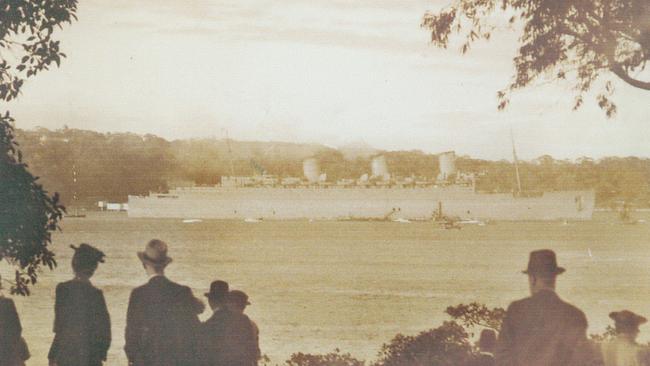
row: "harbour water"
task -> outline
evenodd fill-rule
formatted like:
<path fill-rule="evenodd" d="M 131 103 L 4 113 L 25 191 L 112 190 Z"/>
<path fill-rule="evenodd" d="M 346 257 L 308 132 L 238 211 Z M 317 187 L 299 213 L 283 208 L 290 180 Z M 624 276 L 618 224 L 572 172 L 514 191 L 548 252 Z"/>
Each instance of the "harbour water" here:
<path fill-rule="evenodd" d="M 113 342 L 109 354 L 108 366 L 126 364 L 122 349 L 127 301 L 131 289 L 145 282 L 147 278 L 135 254 L 150 239 L 155 237 L 168 241 L 173 262 L 168 269 L 168 277 L 193 288 L 195 295 L 202 297 L 212 279 L 222 279 L 249 293 L 252 303 L 247 312 L 259 325 L 262 351 L 279 364 L 294 352 L 314 353 L 331 351 L 337 348 L 363 359 L 372 360 L 382 344 L 398 333 L 412 334 L 437 326 L 447 318 L 443 310 L 449 305 L 479 301 L 491 306 L 506 306 L 510 301 L 527 295 L 527 280 L 520 272 L 526 265 L 528 251 L 548 247 L 557 251 L 559 263 L 568 269 L 558 281 L 558 293 L 587 312 L 591 333 L 601 332 L 609 322 L 607 314 L 614 310 L 627 309 L 650 316 L 650 213 L 636 213 L 635 218 L 649 221 L 631 225 L 619 223 L 614 213 L 598 212 L 590 222 L 497 222 L 482 226 L 469 225 L 460 230 L 442 230 L 430 223 L 305 221 L 269 221 L 255 222 L 212 220 L 184 223 L 179 219 L 128 219 L 124 213 L 95 213 L 84 218 L 64 220 L 61 232 L 54 235 L 54 247 L 60 265 L 53 271 L 44 271 L 29 298 L 15 298 L 32 355 L 27 365 L 44 365 L 52 338 L 54 290 L 57 283 L 71 278 L 69 245 L 88 242 L 106 251 L 107 259 L 93 279 L 94 284 L 104 290 L 112 320 Z M 642 327 L 641 341 L 650 340 L 650 326 Z"/>

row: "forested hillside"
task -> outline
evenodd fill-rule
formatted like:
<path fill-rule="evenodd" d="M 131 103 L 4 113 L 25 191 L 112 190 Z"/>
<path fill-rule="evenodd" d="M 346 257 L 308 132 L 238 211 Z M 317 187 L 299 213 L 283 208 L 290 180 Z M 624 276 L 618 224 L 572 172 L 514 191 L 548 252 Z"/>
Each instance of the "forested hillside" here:
<path fill-rule="evenodd" d="M 81 205 L 92 206 L 99 200 L 124 202 L 129 194 L 146 194 L 150 191 L 162 191 L 175 184 L 216 184 L 222 175 L 251 175 L 265 173 L 281 176 L 302 176 L 302 161 L 309 157 L 315 157 L 331 182 L 341 178 L 357 178 L 370 170 L 370 157 L 367 153 L 354 156 L 322 145 L 273 142 L 241 142 L 229 140 L 198 139 L 169 141 L 153 135 L 139 135 L 127 133 L 100 133 L 86 130 L 68 129 L 55 130 L 17 130 L 17 137 L 26 161 L 48 190 L 60 192 L 64 202 L 71 205 L 75 192 Z M 632 202 L 635 207 L 650 207 L 650 159 L 631 157 L 622 158 L 614 157 L 595 160 L 585 157 L 574 161 L 556 160 L 549 156 L 543 156 L 532 161 L 521 162 L 520 169 L 523 190 L 540 191 L 576 189 L 595 189 L 597 193 L 597 204 L 602 207 L 610 206 L 621 200 Z M 511 192 L 516 186 L 513 164 L 508 161 L 489 161 L 460 156 L 456 162 L 460 171 L 479 173 L 478 190 L 487 191 Z M 392 175 L 434 177 L 438 173 L 437 156 L 418 151 L 383 152 Z"/>

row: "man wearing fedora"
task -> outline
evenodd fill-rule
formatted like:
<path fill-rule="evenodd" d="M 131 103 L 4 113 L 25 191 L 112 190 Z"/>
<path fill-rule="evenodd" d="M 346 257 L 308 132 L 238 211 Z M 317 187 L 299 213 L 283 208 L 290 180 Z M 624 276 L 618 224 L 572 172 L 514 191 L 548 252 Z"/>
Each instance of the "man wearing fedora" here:
<path fill-rule="evenodd" d="M 146 246 L 144 251 L 137 253 L 146 272 L 150 277 L 148 282 L 132 291 L 128 305 L 125 338 L 125 351 L 130 365 L 137 366 L 192 366 L 197 364 L 196 355 L 198 348 L 196 336 L 200 325 L 198 316 L 203 310 L 203 304 L 194 297 L 189 287 L 176 284 L 165 277 L 164 272 L 166 267 L 172 260 L 167 254 L 168 249 L 166 243 L 157 239 L 153 239 Z"/>
<path fill-rule="evenodd" d="M 614 320 L 615 324 L 616 337 L 612 340 L 602 345 L 602 350 L 604 366 L 646 366 L 650 365 L 650 352 L 647 346 L 642 346 L 637 343 L 636 339 L 639 333 L 639 326 L 647 322 L 646 318 L 627 310 L 616 312 L 609 313 L 610 318 Z"/>
<path fill-rule="evenodd" d="M 229 286 L 227 282 L 219 280 L 211 282 L 209 293 L 204 293 L 208 300 L 209 305 L 213 312 L 212 316 L 201 325 L 201 350 L 200 355 L 201 361 L 201 365 L 207 366 L 218 365 L 222 364 L 221 358 L 226 351 L 223 349 L 223 330 L 224 320 L 227 316 L 226 300 L 229 290 Z"/>
<path fill-rule="evenodd" d="M 530 253 L 528 268 L 522 272 L 528 275 L 531 296 L 512 303 L 508 308 L 502 326 L 498 341 L 496 353 L 496 364 L 500 366 L 575 366 L 591 364 L 595 353 L 590 347 L 586 337 L 587 321 L 583 311 L 561 300 L 555 292 L 556 277 L 566 270 L 557 265 L 555 253 L 550 250 L 538 250 Z"/>

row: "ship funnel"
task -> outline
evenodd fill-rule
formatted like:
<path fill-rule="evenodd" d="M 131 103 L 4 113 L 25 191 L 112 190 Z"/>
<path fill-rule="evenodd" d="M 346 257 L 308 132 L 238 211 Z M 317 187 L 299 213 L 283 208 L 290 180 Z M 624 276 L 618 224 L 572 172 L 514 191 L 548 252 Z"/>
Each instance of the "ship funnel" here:
<path fill-rule="evenodd" d="M 385 157 L 381 155 L 372 159 L 371 165 L 372 177 L 380 179 L 386 181 L 390 180 L 390 175 Z"/>
<path fill-rule="evenodd" d="M 455 151 L 450 151 L 439 154 L 439 174 L 437 179 L 441 181 L 445 181 L 451 179 L 455 176 L 457 172 L 455 162 Z"/>
<path fill-rule="evenodd" d="M 317 160 L 313 158 L 303 160 L 303 172 L 305 177 L 310 184 L 318 183 L 321 174 L 319 165 Z"/>

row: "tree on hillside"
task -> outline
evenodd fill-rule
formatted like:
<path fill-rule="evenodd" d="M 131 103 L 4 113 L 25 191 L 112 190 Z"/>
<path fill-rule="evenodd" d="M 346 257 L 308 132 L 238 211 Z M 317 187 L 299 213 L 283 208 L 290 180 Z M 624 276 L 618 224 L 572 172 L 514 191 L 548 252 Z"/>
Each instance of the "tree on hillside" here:
<path fill-rule="evenodd" d="M 58 223 L 64 211 L 57 194 L 50 196 L 27 169 L 27 165 L 22 160 L 22 155 L 14 139 L 13 125 L 14 121 L 7 111 L 0 116 L 0 258 L 16 268 L 14 278 L 2 280 L 11 283 L 12 294 L 29 295 L 29 286 L 36 283 L 39 269 L 43 266 L 51 268 L 56 265 L 54 254 L 48 247 L 51 242 L 51 232 L 58 228 Z M 53 38 L 55 29 L 75 19 L 77 0 L 0 0 L 0 101 L 6 103 L 16 98 L 20 93 L 25 79 L 48 69 L 53 63 L 58 66 L 65 55 L 59 49 L 59 41 Z"/>
<path fill-rule="evenodd" d="M 565 79 L 575 80 L 574 88 L 576 92 L 574 110 L 582 105 L 584 95 L 601 76 L 614 75 L 633 87 L 650 91 L 650 78 L 645 67 L 650 57 L 650 2 L 646 0 L 454 0 L 451 4 L 437 13 L 428 13 L 424 15 L 422 26 L 430 30 L 432 44 L 446 49 L 450 42 L 450 36 L 455 32 L 463 41 L 460 52 L 466 53 L 474 41 L 481 39 L 489 40 L 496 26 L 492 21 L 496 18 L 503 18 L 504 22 L 521 27 L 522 31 L 518 53 L 514 58 L 515 74 L 512 82 L 497 93 L 499 100 L 498 109 L 504 109 L 509 102 L 509 96 L 512 91 L 529 86 L 541 76 L 547 74 L 556 80 Z M 611 100 L 614 90 L 612 82 L 608 80 L 600 87 L 595 100 L 609 118 L 616 113 L 616 104 Z"/>

